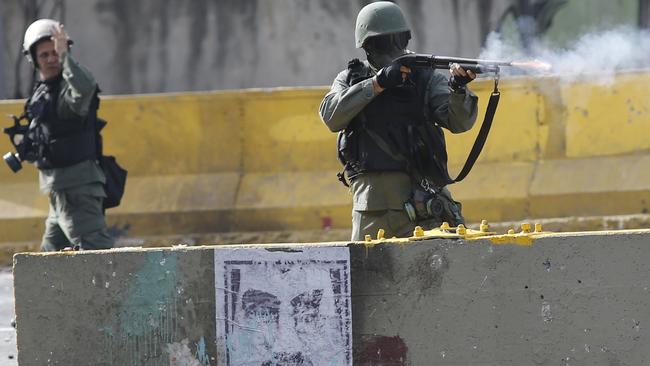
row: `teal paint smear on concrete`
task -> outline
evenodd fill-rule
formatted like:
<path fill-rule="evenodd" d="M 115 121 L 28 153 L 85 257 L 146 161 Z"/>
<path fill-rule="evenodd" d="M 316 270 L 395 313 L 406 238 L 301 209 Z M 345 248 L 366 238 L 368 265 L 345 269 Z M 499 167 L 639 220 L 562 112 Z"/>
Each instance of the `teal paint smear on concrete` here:
<path fill-rule="evenodd" d="M 178 297 L 183 290 L 177 288 L 177 255 L 173 252 L 146 252 L 143 264 L 140 270 L 134 273 L 126 296 L 112 324 L 99 329 L 105 336 L 105 346 L 110 359 L 109 364 L 148 365 L 150 360 L 158 360 L 167 365 L 168 361 L 165 349 L 166 344 L 179 341 L 179 326 L 177 317 Z"/>
<path fill-rule="evenodd" d="M 176 307 L 176 283 L 177 263 L 176 252 L 147 252 L 142 269 L 136 273 L 133 286 L 123 305 L 119 318 L 123 333 L 138 335 L 144 335 L 146 330 L 152 327 L 159 327 L 165 322 L 159 314 L 169 314 L 170 306 Z M 171 328 L 165 331 L 173 331 Z"/>

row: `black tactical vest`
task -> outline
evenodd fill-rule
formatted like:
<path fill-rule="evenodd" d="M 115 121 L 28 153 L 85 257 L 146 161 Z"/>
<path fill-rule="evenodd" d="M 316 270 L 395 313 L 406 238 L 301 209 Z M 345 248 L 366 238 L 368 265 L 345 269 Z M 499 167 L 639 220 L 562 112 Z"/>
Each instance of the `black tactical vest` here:
<path fill-rule="evenodd" d="M 29 133 L 33 136 L 33 140 L 38 142 L 37 158 L 35 162 L 38 169 L 46 169 L 67 167 L 84 161 L 98 159 L 98 150 L 97 109 L 100 102 L 95 91 L 87 116 L 69 119 L 62 119 L 57 116 L 57 105 L 61 80 L 61 75 L 57 78 L 38 83 L 25 107 L 27 116 L 30 121 Z"/>
<path fill-rule="evenodd" d="M 347 177 L 352 180 L 358 175 L 366 172 L 399 171 L 407 173 L 416 179 L 426 178 L 440 188 L 450 182 L 446 164 L 447 158 L 444 135 L 440 127 L 427 121 L 425 100 L 426 88 L 434 70 L 419 69 L 413 71 L 405 85 L 385 90 L 377 96 L 353 119 L 345 130 L 340 133 L 338 141 L 339 159 L 343 165 Z M 367 66 L 357 60 L 352 60 L 349 65 L 350 76 L 348 79 L 350 86 L 371 76 Z"/>

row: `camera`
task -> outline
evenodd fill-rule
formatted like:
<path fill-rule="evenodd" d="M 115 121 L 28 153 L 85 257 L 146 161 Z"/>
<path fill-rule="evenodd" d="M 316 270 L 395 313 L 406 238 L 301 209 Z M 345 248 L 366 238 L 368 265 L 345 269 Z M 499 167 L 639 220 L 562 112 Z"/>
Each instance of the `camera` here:
<path fill-rule="evenodd" d="M 3 155 L 3 159 L 10 169 L 15 173 L 22 169 L 22 161 L 35 161 L 37 157 L 32 138 L 30 138 L 30 125 L 26 116 L 24 114 L 19 117 L 12 115 L 8 116 L 13 119 L 13 126 L 3 129 L 3 132 L 8 135 L 12 144 L 16 149 L 17 153 L 9 152 Z M 27 123 L 21 124 L 22 119 L 28 122 Z"/>
<path fill-rule="evenodd" d="M 14 173 L 16 173 L 22 169 L 22 165 L 20 155 L 17 153 L 8 152 L 2 157 L 5 162 Z"/>

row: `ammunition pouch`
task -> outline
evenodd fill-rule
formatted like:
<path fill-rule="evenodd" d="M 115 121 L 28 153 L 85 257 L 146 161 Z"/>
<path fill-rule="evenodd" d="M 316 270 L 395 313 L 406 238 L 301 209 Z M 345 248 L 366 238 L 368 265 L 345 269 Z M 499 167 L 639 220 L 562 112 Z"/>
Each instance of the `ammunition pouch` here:
<path fill-rule="evenodd" d="M 349 128 L 338 133 L 337 144 L 338 161 L 343 165 L 343 170 L 337 174 L 339 180 L 347 187 L 349 187 L 348 181 L 350 181 L 360 174 L 363 171 L 359 157 L 359 148 L 358 139 L 354 136 L 357 132 L 353 129 Z"/>

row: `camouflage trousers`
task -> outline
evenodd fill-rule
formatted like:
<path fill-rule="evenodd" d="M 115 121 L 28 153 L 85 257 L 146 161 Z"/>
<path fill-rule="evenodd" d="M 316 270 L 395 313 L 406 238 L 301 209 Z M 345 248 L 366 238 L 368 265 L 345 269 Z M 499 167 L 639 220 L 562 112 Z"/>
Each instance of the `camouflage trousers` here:
<path fill-rule="evenodd" d="M 400 210 L 391 209 L 379 210 L 366 210 L 362 211 L 356 210 L 352 210 L 352 231 L 351 240 L 356 241 L 363 241 L 366 235 L 371 235 L 372 239 L 376 239 L 379 229 L 384 229 L 384 238 L 399 237 L 406 237 L 413 236 L 413 232 L 416 226 L 420 226 L 425 230 L 433 229 L 440 226 L 443 221 L 447 221 L 450 225 L 455 226 L 460 223 L 464 223 L 464 219 L 462 215 L 462 205 L 453 199 L 447 190 L 443 190 L 443 197 L 445 200 L 445 208 L 442 217 L 431 217 L 414 221 L 410 220 L 408 215 L 404 209 Z"/>
<path fill-rule="evenodd" d="M 59 190 L 54 190 L 49 193 L 49 213 L 45 223 L 45 232 L 43 236 L 41 247 L 41 251 L 57 251 L 69 247 L 74 247 L 85 250 L 102 249 L 112 248 L 115 240 L 108 234 L 102 205 L 103 197 L 90 193 L 82 187 Z"/>

